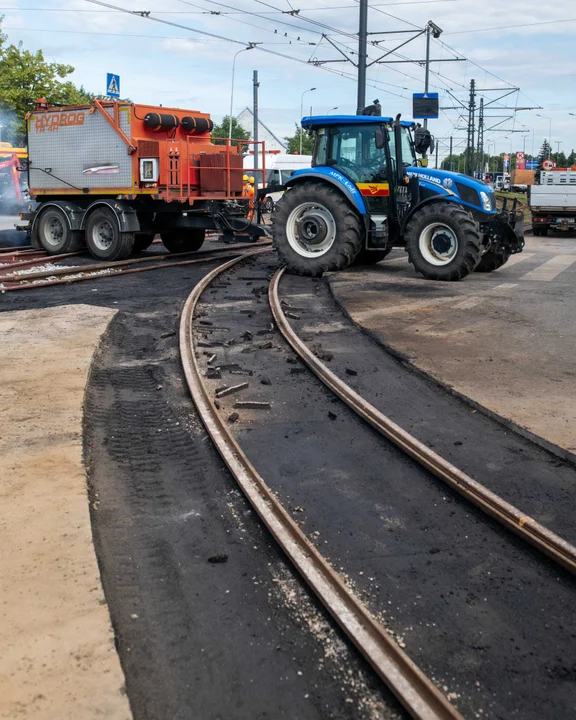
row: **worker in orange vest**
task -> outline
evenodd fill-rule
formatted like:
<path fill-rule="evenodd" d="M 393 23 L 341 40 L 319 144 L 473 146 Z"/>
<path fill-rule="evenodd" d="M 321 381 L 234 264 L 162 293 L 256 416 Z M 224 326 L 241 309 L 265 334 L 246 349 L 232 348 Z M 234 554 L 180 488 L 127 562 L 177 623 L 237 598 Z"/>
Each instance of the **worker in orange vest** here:
<path fill-rule="evenodd" d="M 247 197 L 251 196 L 249 194 L 252 186 L 251 186 L 249 181 L 249 177 L 246 173 L 243 176 L 243 184 L 242 195 L 243 197 Z"/>
<path fill-rule="evenodd" d="M 249 198 L 249 207 L 247 215 L 248 219 L 253 220 L 254 218 L 254 210 L 255 206 L 254 199 L 255 194 L 254 185 L 255 180 L 253 176 L 248 177 L 248 182 L 244 189 L 243 193 L 244 197 Z"/>

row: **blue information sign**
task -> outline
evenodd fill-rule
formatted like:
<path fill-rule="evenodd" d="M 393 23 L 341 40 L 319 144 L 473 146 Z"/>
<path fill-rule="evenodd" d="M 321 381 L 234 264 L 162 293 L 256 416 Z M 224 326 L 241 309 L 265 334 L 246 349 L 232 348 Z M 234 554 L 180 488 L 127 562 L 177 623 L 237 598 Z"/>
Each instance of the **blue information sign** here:
<path fill-rule="evenodd" d="M 439 117 L 439 97 L 438 93 L 432 93 L 413 93 L 413 111 L 412 115 L 414 119 L 435 119 Z"/>
<path fill-rule="evenodd" d="M 528 170 L 536 170 L 538 166 L 538 160 L 536 159 L 527 159 L 525 163 L 525 168 Z"/>
<path fill-rule="evenodd" d="M 106 95 L 110 97 L 119 98 L 120 96 L 120 76 L 112 73 L 107 73 L 106 90 Z"/>

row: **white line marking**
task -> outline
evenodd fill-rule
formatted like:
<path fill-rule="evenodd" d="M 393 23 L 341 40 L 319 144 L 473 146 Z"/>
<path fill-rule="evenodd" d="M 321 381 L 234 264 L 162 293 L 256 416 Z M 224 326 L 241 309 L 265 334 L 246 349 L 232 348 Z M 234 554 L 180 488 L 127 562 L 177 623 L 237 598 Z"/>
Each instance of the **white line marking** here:
<path fill-rule="evenodd" d="M 468 309 L 476 306 L 482 303 L 486 298 L 472 296 L 472 297 L 466 299 L 458 303 L 453 306 L 454 309 Z"/>
<path fill-rule="evenodd" d="M 522 253 L 513 255 L 500 270 L 504 270 L 518 263 L 531 258 L 534 257 L 535 253 L 526 253 Z"/>
<path fill-rule="evenodd" d="M 503 283 L 498 285 L 497 285 L 488 290 L 486 290 L 486 293 L 491 293 L 497 290 L 508 290 L 513 288 L 517 286 L 517 283 Z"/>
<path fill-rule="evenodd" d="M 522 276 L 521 280 L 544 281 L 551 281 L 576 262 L 576 255 L 557 255 L 543 264 Z"/>

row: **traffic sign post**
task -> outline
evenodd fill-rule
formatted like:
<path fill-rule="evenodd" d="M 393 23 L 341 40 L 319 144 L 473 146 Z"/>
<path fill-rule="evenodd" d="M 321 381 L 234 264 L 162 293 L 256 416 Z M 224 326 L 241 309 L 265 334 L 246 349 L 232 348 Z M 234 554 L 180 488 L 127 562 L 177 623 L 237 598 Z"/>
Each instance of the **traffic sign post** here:
<path fill-rule="evenodd" d="M 520 151 L 516 153 L 516 169 L 519 170 L 524 170 L 525 168 L 525 153 Z"/>
<path fill-rule="evenodd" d="M 107 73 L 106 88 L 106 94 L 108 97 L 119 98 L 120 96 L 120 76 L 112 73 Z"/>
<path fill-rule="evenodd" d="M 413 111 L 412 115 L 414 119 L 437 119 L 439 116 L 439 93 L 413 93 Z"/>

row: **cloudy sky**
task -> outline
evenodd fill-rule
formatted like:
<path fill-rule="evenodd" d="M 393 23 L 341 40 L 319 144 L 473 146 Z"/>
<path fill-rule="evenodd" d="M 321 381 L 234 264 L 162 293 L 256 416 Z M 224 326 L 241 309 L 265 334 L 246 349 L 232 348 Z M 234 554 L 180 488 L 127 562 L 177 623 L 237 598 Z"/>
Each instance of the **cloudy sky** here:
<path fill-rule="evenodd" d="M 49 59 L 74 65 L 73 81 L 94 92 L 104 92 L 107 71 L 121 75 L 121 92 L 132 100 L 209 112 L 217 122 L 229 109 L 233 55 L 249 42 L 260 43 L 256 49 L 240 53 L 236 61 L 234 113 L 252 103 L 252 70 L 259 70 L 261 118 L 279 136 L 290 135 L 299 116 L 302 91 L 316 87 L 304 97 L 304 114 L 329 112 L 354 113 L 356 108 L 355 67 L 350 63 L 332 62 L 316 68 L 307 61 L 344 59 L 341 52 L 352 59 L 357 48 L 358 0 L 107 0 L 110 6 L 151 13 L 148 19 L 82 0 L 0 0 L 0 14 L 4 14 L 4 29 L 13 43 L 21 40 L 28 49 L 42 48 Z M 576 141 L 576 93 L 576 62 L 573 39 L 576 28 L 576 2 L 561 0 L 545 4 L 535 0 L 370 0 L 369 32 L 378 33 L 421 29 L 431 19 L 444 30 L 440 40 L 432 42 L 433 59 L 467 58 L 463 61 L 434 62 L 430 91 L 439 91 L 441 107 L 454 106 L 467 99 L 469 81 L 474 78 L 479 88 L 503 88 L 482 93 L 487 104 L 515 86 L 521 90 L 491 104 L 491 126 L 503 121 L 504 132 L 488 132 L 486 140 L 493 141 L 497 152 L 526 149 L 537 152 L 551 125 L 553 147 L 570 152 Z M 410 116 L 412 92 L 423 92 L 424 70 L 419 64 L 397 63 L 389 65 L 374 64 L 368 72 L 367 102 L 379 97 L 384 114 Z M 437 138 L 454 137 L 455 152 L 466 138 L 459 111 L 446 109 L 430 126 Z M 413 36 L 407 32 L 369 36 L 380 45 L 368 45 L 371 61 Z M 425 56 L 425 40 L 420 36 L 386 59 L 422 60 Z M 501 106 L 542 109 L 508 111 Z M 440 140 L 441 156 L 448 144 Z"/>

